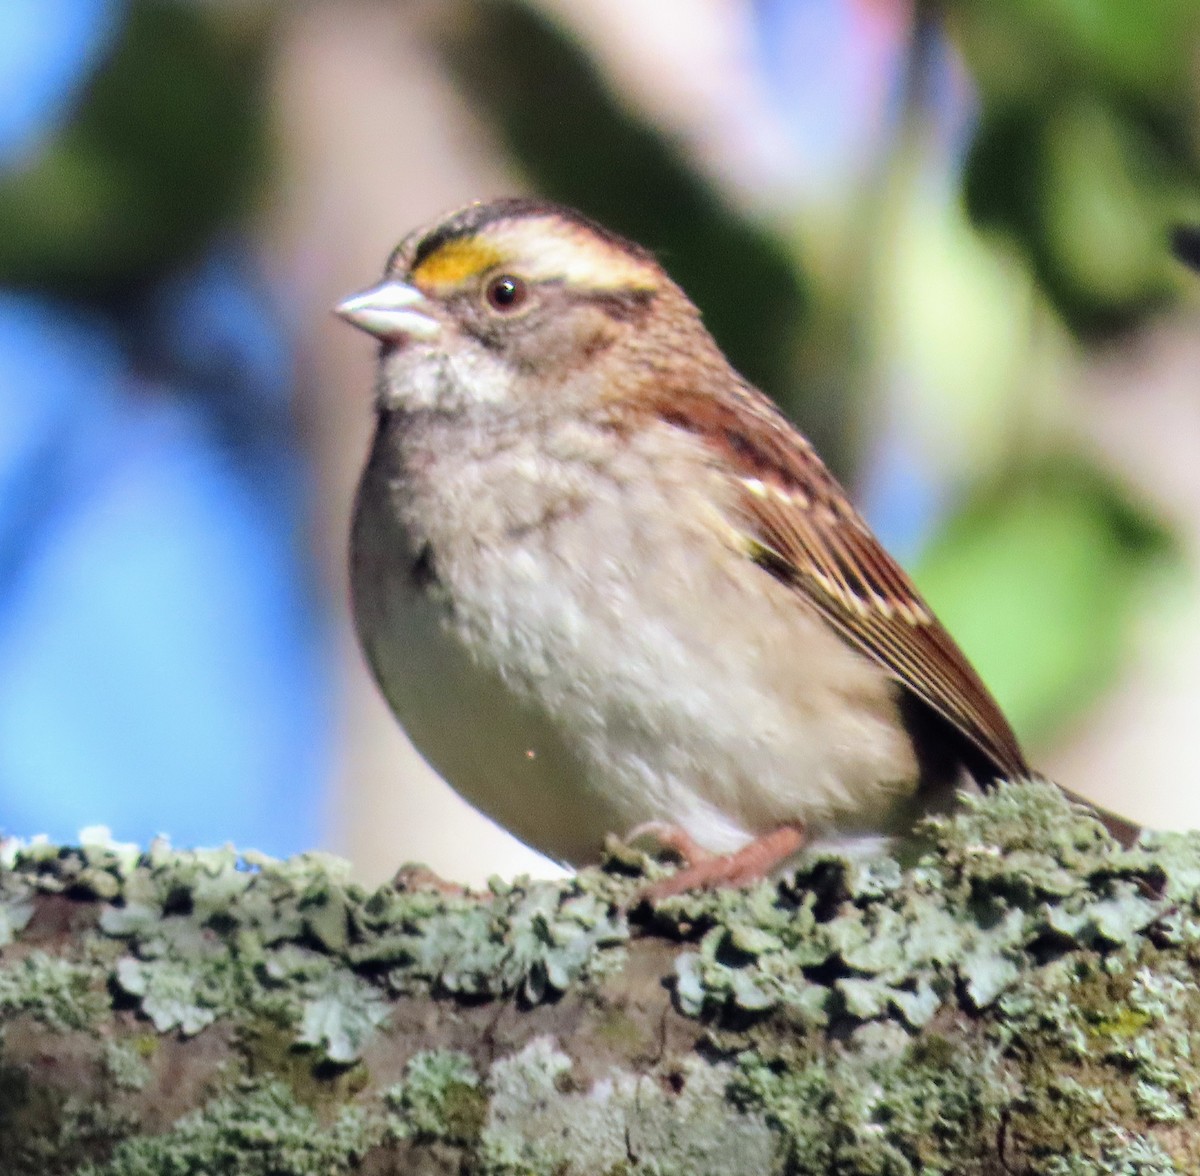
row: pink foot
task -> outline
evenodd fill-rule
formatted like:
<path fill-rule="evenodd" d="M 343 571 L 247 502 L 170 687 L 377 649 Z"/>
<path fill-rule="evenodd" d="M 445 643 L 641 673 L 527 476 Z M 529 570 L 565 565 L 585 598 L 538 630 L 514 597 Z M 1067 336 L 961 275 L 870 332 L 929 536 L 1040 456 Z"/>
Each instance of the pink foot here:
<path fill-rule="evenodd" d="M 742 886 L 762 879 L 804 846 L 806 839 L 805 829 L 799 825 L 787 825 L 761 836 L 734 853 L 726 855 L 716 855 L 698 848 L 688 835 L 679 831 L 682 838 L 698 851 L 698 855 L 689 855 L 680 850 L 686 866 L 670 877 L 650 885 L 642 893 L 641 898 L 652 902 L 694 889 L 711 889 L 724 886 Z"/>
<path fill-rule="evenodd" d="M 681 827 L 661 821 L 648 821 L 636 826 L 624 839 L 625 845 L 632 845 L 641 840 L 647 840 L 653 843 L 657 851 L 666 850 L 677 856 L 687 867 L 717 857 L 714 853 L 702 847 Z"/>
<path fill-rule="evenodd" d="M 412 892 L 422 890 L 432 890 L 447 896 L 462 896 L 468 893 L 466 888 L 460 884 L 446 880 L 422 863 L 407 863 L 399 868 L 392 880 L 392 884 L 395 889 L 402 892 Z"/>

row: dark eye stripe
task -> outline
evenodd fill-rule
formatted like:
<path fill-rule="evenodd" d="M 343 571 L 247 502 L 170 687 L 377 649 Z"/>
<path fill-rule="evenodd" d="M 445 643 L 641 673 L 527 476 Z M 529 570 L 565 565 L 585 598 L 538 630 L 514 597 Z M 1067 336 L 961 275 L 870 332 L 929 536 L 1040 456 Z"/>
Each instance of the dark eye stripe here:
<path fill-rule="evenodd" d="M 655 295 L 653 291 L 642 289 L 590 291 L 576 287 L 564 287 L 570 302 L 595 306 L 615 320 L 622 322 L 638 321 L 648 313 L 653 303 Z"/>

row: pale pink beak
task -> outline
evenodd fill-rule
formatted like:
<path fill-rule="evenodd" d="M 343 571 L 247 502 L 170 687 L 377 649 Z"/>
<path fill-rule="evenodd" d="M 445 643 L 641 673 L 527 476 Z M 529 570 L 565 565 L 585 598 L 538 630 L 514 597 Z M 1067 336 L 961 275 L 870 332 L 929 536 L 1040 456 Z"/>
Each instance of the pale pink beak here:
<path fill-rule="evenodd" d="M 350 324 L 385 342 L 398 342 L 409 339 L 431 340 L 440 332 L 440 324 L 429 312 L 431 308 L 429 301 L 417 288 L 394 280 L 387 280 L 380 284 L 348 297 L 334 307 L 334 312 Z"/>

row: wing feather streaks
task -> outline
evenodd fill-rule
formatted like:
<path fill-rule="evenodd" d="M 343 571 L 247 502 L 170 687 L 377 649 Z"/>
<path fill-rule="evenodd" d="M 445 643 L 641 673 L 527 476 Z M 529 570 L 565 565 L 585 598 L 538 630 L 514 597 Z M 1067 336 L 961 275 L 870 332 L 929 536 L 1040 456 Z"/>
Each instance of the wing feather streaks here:
<path fill-rule="evenodd" d="M 1010 725 L 969 662 L 918 593 L 906 573 L 882 547 L 808 443 L 762 394 L 742 385 L 735 400 L 675 389 L 658 414 L 665 423 L 697 434 L 722 457 L 722 468 L 733 470 L 736 518 L 731 520 L 746 537 L 748 550 L 775 575 L 803 594 L 851 644 L 880 664 L 904 687 L 948 721 L 982 753 L 1001 776 L 1028 775 L 1028 766 Z"/>

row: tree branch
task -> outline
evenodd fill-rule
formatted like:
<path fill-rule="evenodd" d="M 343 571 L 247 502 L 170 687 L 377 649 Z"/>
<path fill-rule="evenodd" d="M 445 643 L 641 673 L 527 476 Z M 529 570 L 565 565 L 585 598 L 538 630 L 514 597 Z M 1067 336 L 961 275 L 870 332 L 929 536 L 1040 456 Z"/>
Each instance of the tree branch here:
<path fill-rule="evenodd" d="M 911 864 L 812 857 L 779 883 L 639 904 L 640 890 L 670 868 L 623 849 L 568 882 L 496 884 L 484 895 L 447 892 L 417 875 L 371 894 L 347 881 L 344 864 L 314 854 L 285 862 L 222 851 L 7 845 L 0 880 L 0 1151 L 12 1176 L 236 1173 L 255 1176 L 362 1173 L 837 1173 L 853 1176 L 1128 1173 L 1161 1176 L 1200 1170 L 1197 1068 L 1200 836 L 1153 835 L 1122 853 L 1093 820 L 1043 784 L 1009 785 L 928 827 L 925 851 Z"/>

